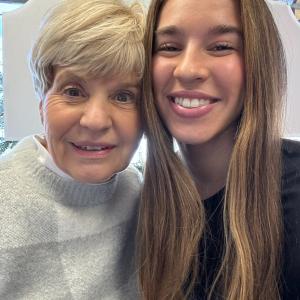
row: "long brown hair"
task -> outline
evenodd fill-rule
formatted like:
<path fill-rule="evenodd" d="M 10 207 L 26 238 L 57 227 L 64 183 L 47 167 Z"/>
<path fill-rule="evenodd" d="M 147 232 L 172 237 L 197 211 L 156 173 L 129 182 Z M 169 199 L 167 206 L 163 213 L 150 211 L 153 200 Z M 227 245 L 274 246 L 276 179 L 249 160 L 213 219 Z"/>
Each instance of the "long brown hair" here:
<path fill-rule="evenodd" d="M 223 217 L 225 238 L 224 254 L 218 273 L 207 297 L 211 298 L 213 289 L 217 288 L 224 299 L 279 299 L 280 256 L 282 243 L 282 221 L 280 197 L 281 159 L 281 123 L 286 82 L 285 62 L 283 49 L 277 29 L 266 3 L 262 0 L 240 0 L 235 2 L 239 5 L 243 35 L 245 72 L 244 105 L 228 171 L 225 193 Z M 143 298 L 147 300 L 164 300 L 187 299 L 194 287 L 201 263 L 198 259 L 198 245 L 203 238 L 205 219 L 205 212 L 195 185 L 188 171 L 179 158 L 174 154 L 172 137 L 157 112 L 152 92 L 151 68 L 152 60 L 153 35 L 159 14 L 166 1 L 153 0 L 149 8 L 145 40 L 145 47 L 148 52 L 143 84 L 144 97 L 141 112 L 145 121 L 145 131 L 148 141 L 148 152 L 139 218 L 138 241 L 138 251 L 140 286 Z"/>

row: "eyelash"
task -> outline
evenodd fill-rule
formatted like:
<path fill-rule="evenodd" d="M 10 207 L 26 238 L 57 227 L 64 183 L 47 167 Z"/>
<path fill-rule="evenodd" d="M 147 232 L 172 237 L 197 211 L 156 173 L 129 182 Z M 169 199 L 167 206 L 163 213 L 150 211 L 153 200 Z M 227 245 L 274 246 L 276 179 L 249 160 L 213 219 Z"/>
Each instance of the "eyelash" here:
<path fill-rule="evenodd" d="M 121 105 L 135 104 L 136 102 L 137 95 L 134 93 L 128 90 L 118 90 L 108 97 L 110 98 L 110 99 Z M 62 88 L 62 94 L 68 99 L 73 102 L 74 101 L 80 101 L 84 98 L 89 97 L 88 96 L 82 88 L 75 85 L 69 85 Z"/>
<path fill-rule="evenodd" d="M 73 86 L 69 86 L 63 89 L 63 94 L 69 97 L 75 98 L 80 97 L 84 97 L 85 95 L 79 87 Z M 73 95 L 69 93 L 72 91 L 76 91 L 77 93 L 77 95 Z"/>
<path fill-rule="evenodd" d="M 178 48 L 174 46 L 169 43 L 163 43 L 157 47 L 156 50 L 157 51 L 178 51 Z"/>
<path fill-rule="evenodd" d="M 180 49 L 168 43 L 163 43 L 157 47 L 156 50 L 158 52 L 162 51 L 171 52 L 175 52 L 180 50 Z M 235 49 L 228 43 L 221 43 L 217 44 L 210 50 L 215 51 L 226 51 Z"/>
<path fill-rule="evenodd" d="M 218 43 L 220 44 L 216 44 L 213 48 L 214 51 L 220 51 L 233 50 L 234 48 L 228 43 Z"/>
<path fill-rule="evenodd" d="M 136 95 L 133 93 L 129 91 L 118 91 L 113 98 L 119 103 L 125 103 L 123 104 L 130 103 L 134 103 L 136 100 Z M 126 97 L 126 101 L 125 101 L 118 99 L 119 96 Z"/>

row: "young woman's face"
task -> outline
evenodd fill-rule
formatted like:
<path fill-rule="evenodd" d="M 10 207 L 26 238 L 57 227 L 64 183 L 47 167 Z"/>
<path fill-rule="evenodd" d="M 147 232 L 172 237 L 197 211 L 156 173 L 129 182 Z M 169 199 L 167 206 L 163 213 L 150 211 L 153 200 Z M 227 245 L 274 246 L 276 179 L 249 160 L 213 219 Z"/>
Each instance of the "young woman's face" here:
<path fill-rule="evenodd" d="M 162 9 L 156 28 L 153 61 L 153 74 L 154 92 L 160 113 L 171 133 L 179 142 L 195 145 L 205 143 L 223 135 L 228 137 L 228 130 L 234 132 L 237 120 L 243 107 L 242 95 L 244 79 L 244 71 L 240 22 L 237 8 L 234 0 L 168 0 Z"/>
<path fill-rule="evenodd" d="M 78 181 L 90 183 L 99 183 L 107 180 L 116 173 L 126 168 L 138 144 L 141 134 L 140 121 L 136 105 L 139 95 L 139 82 L 134 73 L 124 77 L 86 79 L 67 67 L 56 69 L 53 85 L 46 95 L 46 99 L 40 105 L 40 112 L 45 130 L 47 144 L 46 146 L 58 167 Z"/>

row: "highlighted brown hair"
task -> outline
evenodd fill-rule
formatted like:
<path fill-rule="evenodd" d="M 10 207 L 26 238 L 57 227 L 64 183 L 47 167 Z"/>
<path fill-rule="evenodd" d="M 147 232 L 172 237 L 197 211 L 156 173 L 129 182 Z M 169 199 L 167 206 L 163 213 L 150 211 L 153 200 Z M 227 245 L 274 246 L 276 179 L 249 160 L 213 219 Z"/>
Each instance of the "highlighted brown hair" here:
<path fill-rule="evenodd" d="M 281 132 L 282 115 L 286 84 L 286 71 L 283 47 L 275 23 L 264 0 L 240 0 L 236 2 L 239 7 L 243 35 L 245 74 L 244 105 L 237 131 L 237 135 L 228 170 L 223 213 L 225 240 L 224 252 L 221 265 L 207 298 L 211 298 L 213 290 L 217 289 L 224 299 L 236 300 L 279 299 L 279 289 L 280 257 L 282 245 L 281 183 Z M 152 59 L 153 36 L 160 11 L 166 1 L 153 0 L 149 9 L 145 40 L 145 46 L 147 53 L 143 87 L 144 102 L 142 106 L 142 113 L 145 120 L 145 129 L 148 140 L 148 157 L 145 172 L 145 179 L 139 218 L 138 247 L 140 270 L 140 285 L 143 298 L 149 300 L 167 300 L 188 299 L 195 284 L 201 263 L 198 259 L 198 248 L 204 232 L 205 212 L 195 185 L 186 168 L 174 153 L 172 138 L 157 112 L 152 91 L 151 69 Z"/>

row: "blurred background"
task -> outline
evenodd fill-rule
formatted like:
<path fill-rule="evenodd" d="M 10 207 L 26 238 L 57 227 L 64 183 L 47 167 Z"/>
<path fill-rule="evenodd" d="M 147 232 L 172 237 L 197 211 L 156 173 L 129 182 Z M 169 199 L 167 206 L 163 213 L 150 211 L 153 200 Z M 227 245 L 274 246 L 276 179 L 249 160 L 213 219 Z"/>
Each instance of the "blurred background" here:
<path fill-rule="evenodd" d="M 17 62 L 21 59 L 26 69 L 26 55 L 20 58 L 17 54 L 6 53 L 9 61 L 9 62 L 3 60 L 3 52 L 8 51 L 3 43 L 3 32 L 11 30 L 16 36 L 19 32 L 19 36 L 12 42 L 12 49 L 18 48 L 27 42 L 25 40 L 22 45 L 19 38 L 24 35 L 28 21 L 32 21 L 26 15 L 25 7 L 30 8 L 31 3 L 36 5 L 38 10 L 42 3 L 48 6 L 60 0 L 0 0 L 0 155 L 14 146 L 19 138 L 27 134 L 27 132 L 14 133 L 10 128 L 14 125 L 17 128 L 23 129 L 24 118 L 28 117 L 27 123 L 33 122 L 37 115 L 38 102 L 34 99 L 31 99 L 33 104 L 36 108 L 35 116 L 27 116 L 27 111 L 21 111 L 20 116 L 16 116 L 16 120 L 12 120 L 12 117 L 6 118 L 10 114 L 9 110 L 12 109 L 5 100 L 10 96 L 9 93 L 5 93 L 4 88 L 10 83 L 16 84 L 24 78 L 31 77 L 27 73 L 23 76 L 21 72 L 19 76 L 7 74 L 7 77 L 10 82 L 3 82 L 3 72 L 10 73 L 10 67 L 12 62 Z M 297 39 L 300 46 L 300 0 L 270 0 L 267 2 L 279 2 L 284 3 L 284 6 L 289 7 L 289 11 L 294 15 L 299 25 L 295 32 L 287 37 L 292 41 Z M 143 138 L 140 146 L 132 161 L 139 169 L 142 169 L 146 156 L 145 150 L 146 140 Z M 298 133 L 292 129 L 292 136 L 298 140 L 300 137 L 300 127 Z M 292 56 L 300 59 L 300 52 L 296 53 L 292 53 Z M 300 75 L 300 65 L 295 65 L 293 71 L 296 67 Z M 144 4 L 147 6 L 150 0 L 143 0 Z M 284 32 L 290 29 L 288 28 L 281 28 Z M 39 25 L 34 25 L 37 31 Z M 17 99 L 23 102 L 26 99 Z M 13 21 L 14 13 L 15 17 L 16 22 Z M 298 103 L 300 98 L 300 94 L 298 94 Z M 3 16 L 8 18 L 3 21 Z M 33 93 L 31 98 L 36 98 Z M 291 25 L 279 25 L 282 27 Z M 21 24 L 18 28 L 17 23 Z M 6 68 L 3 69 L 3 63 Z M 24 9 L 24 17 L 22 15 Z M 18 10 L 20 13 L 16 13 Z M 5 28 L 3 29 L 3 23 Z M 39 120 L 35 122 L 39 123 Z M 298 80 L 300 79 L 299 75 Z"/>

